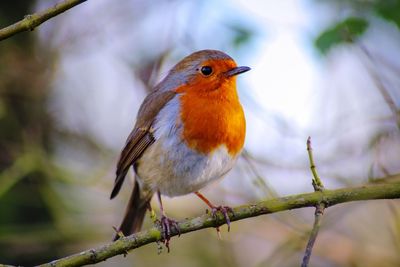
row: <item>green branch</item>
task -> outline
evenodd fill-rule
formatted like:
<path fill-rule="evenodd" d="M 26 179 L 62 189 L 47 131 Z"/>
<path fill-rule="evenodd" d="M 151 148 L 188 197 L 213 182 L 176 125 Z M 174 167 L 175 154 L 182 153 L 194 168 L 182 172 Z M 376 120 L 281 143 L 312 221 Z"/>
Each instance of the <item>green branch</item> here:
<path fill-rule="evenodd" d="M 320 203 L 324 202 L 327 208 L 337 204 L 354 201 L 381 199 L 391 199 L 400 198 L 400 183 L 392 183 L 390 184 L 377 184 L 358 187 L 333 190 L 327 190 L 272 199 L 253 204 L 240 206 L 233 209 L 234 214 L 230 214 L 230 218 L 231 222 L 261 215 L 307 207 L 314 207 Z M 103 261 L 114 256 L 121 254 L 125 254 L 130 250 L 161 240 L 161 233 L 158 228 L 154 227 L 130 236 L 121 238 L 115 242 L 96 248 L 87 250 L 80 253 L 76 254 L 41 265 L 53 267 L 66 266 L 81 266 L 87 264 L 92 264 Z M 224 224 L 225 220 L 221 214 L 214 219 L 210 213 L 199 217 L 188 219 L 178 223 L 181 234 L 183 234 L 201 229 L 220 226 Z M 176 236 L 178 233 L 174 227 L 171 231 L 171 236 Z"/>
<path fill-rule="evenodd" d="M 312 151 L 311 141 L 311 137 L 308 137 L 307 142 L 307 150 L 309 158 L 310 166 L 311 171 L 313 176 L 312 183 L 313 186 L 315 191 L 323 191 L 324 189 L 323 183 L 322 182 L 317 172 L 316 167 L 314 160 L 314 157 Z"/>
<path fill-rule="evenodd" d="M 315 217 L 314 218 L 314 223 L 306 248 L 301 267 L 308 267 L 311 256 L 312 250 L 319 232 L 323 214 L 326 207 L 325 203 L 322 201 L 316 205 Z M 318 174 L 314 160 L 311 143 L 311 137 L 308 137 L 307 142 L 307 150 L 309 158 L 310 164 L 310 169 L 313 175 L 312 184 L 314 188 L 314 191 L 322 191 L 326 190 Z"/>
<path fill-rule="evenodd" d="M 43 11 L 29 15 L 27 15 L 21 20 L 11 25 L 0 30 L 0 41 L 8 38 L 16 34 L 21 32 L 30 30 L 31 31 L 38 26 L 49 19 L 58 15 L 75 6 L 88 0 L 65 0 Z"/>

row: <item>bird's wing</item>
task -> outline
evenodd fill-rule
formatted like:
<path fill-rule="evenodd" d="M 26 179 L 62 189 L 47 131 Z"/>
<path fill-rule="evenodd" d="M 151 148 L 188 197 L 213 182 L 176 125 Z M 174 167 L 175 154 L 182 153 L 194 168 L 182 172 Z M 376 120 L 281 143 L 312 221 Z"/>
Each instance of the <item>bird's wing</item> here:
<path fill-rule="evenodd" d="M 115 197 L 119 192 L 129 168 L 138 160 L 146 149 L 155 142 L 152 125 L 158 113 L 177 93 L 170 91 L 163 92 L 156 90 L 146 97 L 139 110 L 136 124 L 130 135 L 128 137 L 125 146 L 122 151 L 117 165 L 116 176 L 114 187 L 111 194 L 111 199 Z"/>

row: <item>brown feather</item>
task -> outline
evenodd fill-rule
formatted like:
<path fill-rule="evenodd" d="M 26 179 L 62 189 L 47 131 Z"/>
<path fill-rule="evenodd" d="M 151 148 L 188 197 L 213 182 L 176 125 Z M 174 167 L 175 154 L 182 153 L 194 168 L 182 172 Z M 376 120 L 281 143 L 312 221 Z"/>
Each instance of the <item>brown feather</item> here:
<path fill-rule="evenodd" d="M 165 105 L 169 101 L 177 94 L 171 91 L 162 91 L 158 88 L 157 88 L 146 97 L 139 110 L 135 127 L 128 137 L 124 148 L 121 153 L 117 166 L 115 183 L 110 197 L 112 199 L 118 194 L 120 190 L 130 166 L 133 166 L 135 163 L 141 156 L 147 148 L 155 142 L 153 132 L 152 125 L 158 113 Z"/>
<path fill-rule="evenodd" d="M 143 223 L 144 218 L 146 210 L 149 206 L 149 203 L 151 199 L 145 196 L 142 196 L 139 190 L 139 185 L 137 181 L 136 181 L 129 200 L 122 223 L 118 229 L 118 232 L 122 232 L 123 236 L 127 236 L 140 230 Z M 117 240 L 119 237 L 118 233 L 114 235 L 113 241 Z"/>
<path fill-rule="evenodd" d="M 144 135 L 139 132 L 133 137 L 132 141 L 128 142 L 122 152 L 120 160 L 117 165 L 116 178 L 112 192 L 110 198 L 114 198 L 119 192 L 123 183 L 130 166 L 132 166 L 140 157 L 148 146 L 150 146 L 155 140 L 151 132 L 145 131 Z M 137 136 L 141 136 L 140 140 Z"/>
<path fill-rule="evenodd" d="M 148 140 L 153 139 L 153 138 L 152 134 L 146 129 L 141 129 L 135 128 L 130 135 L 127 140 L 127 142 L 121 153 L 120 158 L 117 164 L 117 176 L 119 170 L 123 170 L 126 168 L 127 162 L 129 166 L 130 165 L 129 158 L 132 160 L 133 159 L 141 154 L 144 150 L 138 149 L 137 145 L 146 141 L 144 140 Z M 144 138 L 148 135 L 151 135 L 147 138 Z"/>

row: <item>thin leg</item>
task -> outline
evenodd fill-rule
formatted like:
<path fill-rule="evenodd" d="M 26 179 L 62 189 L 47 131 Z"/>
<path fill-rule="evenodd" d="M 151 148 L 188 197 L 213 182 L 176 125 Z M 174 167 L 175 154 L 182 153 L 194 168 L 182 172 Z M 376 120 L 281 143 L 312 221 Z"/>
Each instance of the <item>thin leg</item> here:
<path fill-rule="evenodd" d="M 161 213 L 162 214 L 160 223 L 161 223 L 163 238 L 164 243 L 167 248 L 168 252 L 170 251 L 169 243 L 171 236 L 170 237 L 171 231 L 171 225 L 173 225 L 176 229 L 177 230 L 179 235 L 180 235 L 180 230 L 178 225 L 176 221 L 171 219 L 166 216 L 162 203 L 160 191 L 158 189 L 157 194 L 157 195 L 160 207 Z"/>
<path fill-rule="evenodd" d="M 164 217 L 165 215 L 165 214 L 161 198 L 161 194 L 159 190 L 157 191 L 157 195 L 160 207 L 161 212 Z"/>
<path fill-rule="evenodd" d="M 229 212 L 233 213 L 233 212 L 232 208 L 225 206 L 218 206 L 218 207 L 214 205 L 203 195 L 200 192 L 196 191 L 195 194 L 211 208 L 212 215 L 215 217 L 216 217 L 216 212 L 219 211 L 222 213 L 226 221 L 228 227 L 228 231 L 230 231 L 230 219 L 228 213 Z M 216 227 L 218 235 L 221 238 L 219 227 Z"/>
<path fill-rule="evenodd" d="M 193 192 L 202 200 L 212 209 L 216 208 L 205 196 L 200 193 L 201 192 L 195 191 L 197 192 Z"/>
<path fill-rule="evenodd" d="M 148 202 L 148 206 L 147 208 L 150 213 L 150 217 L 154 225 L 155 224 L 157 223 L 157 217 L 155 212 L 154 209 L 152 209 L 150 202 Z"/>

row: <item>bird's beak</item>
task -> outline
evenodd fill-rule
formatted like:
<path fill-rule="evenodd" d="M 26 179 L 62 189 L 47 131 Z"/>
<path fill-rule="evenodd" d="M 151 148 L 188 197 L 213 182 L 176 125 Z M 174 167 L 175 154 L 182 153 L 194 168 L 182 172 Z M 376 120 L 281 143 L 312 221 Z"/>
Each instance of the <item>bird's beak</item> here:
<path fill-rule="evenodd" d="M 226 72 L 225 73 L 227 77 L 229 77 L 234 76 L 248 71 L 252 68 L 245 66 L 238 66 L 240 67 L 236 67 Z"/>

